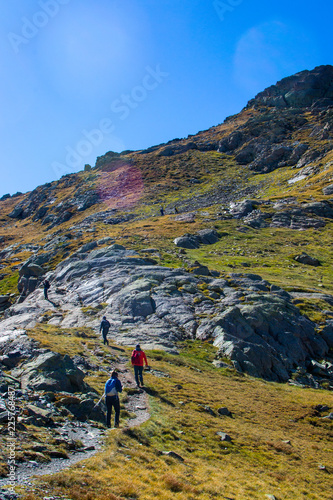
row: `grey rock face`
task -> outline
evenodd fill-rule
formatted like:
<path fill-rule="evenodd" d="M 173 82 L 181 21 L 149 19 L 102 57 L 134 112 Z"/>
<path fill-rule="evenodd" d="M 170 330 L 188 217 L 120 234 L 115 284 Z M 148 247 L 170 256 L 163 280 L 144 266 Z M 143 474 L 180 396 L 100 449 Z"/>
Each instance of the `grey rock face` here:
<path fill-rule="evenodd" d="M 285 211 L 277 212 L 273 215 L 270 227 L 288 227 L 292 229 L 299 230 L 304 230 L 312 228 L 318 229 L 325 226 L 325 221 L 318 219 L 307 217 L 305 215 L 298 212 L 289 211 Z"/>
<path fill-rule="evenodd" d="M 11 306 L 6 312 L 6 319 L 0 323 L 0 340 L 13 338 L 23 332 L 15 329 L 32 327 L 38 322 L 46 322 L 63 328 L 85 326 L 93 327 L 97 334 L 102 316 L 106 315 L 111 323 L 109 337 L 124 345 L 134 345 L 139 342 L 146 348 L 159 348 L 176 353 L 176 341 L 189 338 L 211 339 L 219 349 L 219 358 L 228 357 L 235 369 L 270 380 L 284 381 L 289 379 L 296 366 L 300 367 L 306 371 L 311 359 L 324 360 L 332 342 L 332 327 L 329 323 L 324 327 L 321 334 L 316 333 L 316 325 L 302 315 L 292 303 L 288 293 L 253 274 L 232 273 L 228 277 L 216 279 L 210 275 L 209 269 L 197 263 L 191 273 L 181 269 L 164 268 L 153 264 L 151 259 L 142 257 L 120 245 L 113 245 L 103 248 L 97 247 L 89 253 L 85 253 L 71 257 L 60 264 L 51 275 L 50 303 L 44 300 L 42 288 L 37 288 L 22 303 Z M 39 353 L 34 361 L 28 357 L 29 363 L 20 374 L 24 384 L 48 388 L 60 388 L 69 392 L 75 391 L 75 387 L 84 387 L 82 372 L 75 370 L 80 365 L 51 353 Z M 9 353 L 18 349 L 13 346 L 11 351 L 2 352 L 6 365 L 17 366 L 15 355 L 10 359 Z M 103 309 L 93 309 L 103 303 Z M 200 270 L 200 274 L 194 274 L 196 268 Z M 86 312 L 87 305 L 91 310 Z"/>
<path fill-rule="evenodd" d="M 236 131 L 227 137 L 223 139 L 219 142 L 218 148 L 218 152 L 225 153 L 231 152 L 241 146 L 245 139 L 244 135 L 239 131 Z"/>
<path fill-rule="evenodd" d="M 21 368 L 18 368 L 12 371 L 14 377 L 21 377 L 21 386 L 25 390 L 28 386 L 36 390 L 45 390 L 73 392 L 84 392 L 86 386 L 83 381 L 85 375 L 80 369 L 76 367 L 69 356 L 62 356 L 59 354 L 48 351 L 46 351 L 27 363 Z"/>
<path fill-rule="evenodd" d="M 328 186 L 327 185 L 324 189 L 323 187 L 323 194 L 329 196 L 327 195 L 332 195 L 333 193 L 333 184 L 332 184 Z"/>
<path fill-rule="evenodd" d="M 9 295 L 1 295 L 0 298 L 0 312 L 4 311 L 10 307 L 11 306 L 10 297 Z"/>
<path fill-rule="evenodd" d="M 326 66 L 319 66 L 310 71 L 303 71 L 292 76 L 283 79 L 276 84 L 266 89 L 249 102 L 247 106 L 260 105 L 275 106 L 279 108 L 288 107 L 302 108 L 311 106 L 315 102 L 323 98 L 332 100 L 333 96 L 333 67 L 328 65 Z"/>
<path fill-rule="evenodd" d="M 328 320 L 325 327 L 322 329 L 321 334 L 323 338 L 331 350 L 333 347 L 333 320 Z"/>

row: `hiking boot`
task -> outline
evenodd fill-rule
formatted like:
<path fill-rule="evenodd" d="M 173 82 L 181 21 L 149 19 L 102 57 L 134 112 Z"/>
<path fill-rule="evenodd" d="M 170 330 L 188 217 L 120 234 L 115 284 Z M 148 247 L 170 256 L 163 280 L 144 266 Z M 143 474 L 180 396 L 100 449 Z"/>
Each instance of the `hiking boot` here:
<path fill-rule="evenodd" d="M 115 428 L 119 428 L 119 423 L 118 423 L 114 425 Z"/>

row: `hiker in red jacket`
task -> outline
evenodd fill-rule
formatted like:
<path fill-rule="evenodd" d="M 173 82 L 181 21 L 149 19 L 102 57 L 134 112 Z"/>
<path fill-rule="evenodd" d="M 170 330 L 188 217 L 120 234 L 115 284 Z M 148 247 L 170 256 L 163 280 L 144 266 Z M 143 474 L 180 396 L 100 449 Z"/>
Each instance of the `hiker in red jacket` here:
<path fill-rule="evenodd" d="M 140 382 L 142 387 L 143 385 L 143 368 L 144 362 L 147 367 L 148 365 L 147 358 L 145 353 L 141 348 L 139 344 L 137 344 L 135 349 L 132 353 L 131 358 L 132 365 L 134 366 L 134 371 L 137 387 L 140 387 Z"/>

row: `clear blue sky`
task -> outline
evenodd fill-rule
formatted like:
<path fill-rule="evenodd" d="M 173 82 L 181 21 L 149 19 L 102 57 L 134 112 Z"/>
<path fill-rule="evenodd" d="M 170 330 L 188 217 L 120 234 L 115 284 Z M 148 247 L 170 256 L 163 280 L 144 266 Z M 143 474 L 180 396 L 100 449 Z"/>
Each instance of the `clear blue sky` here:
<path fill-rule="evenodd" d="M 297 0 L 131 0 L 13 0 L 1 3 L 0 46 L 1 75 L 0 84 L 1 161 L 0 196 L 6 193 L 25 192 L 68 173 L 81 170 L 85 163 L 95 164 L 96 157 L 110 150 L 141 149 L 179 137 L 184 137 L 222 122 L 226 116 L 239 112 L 254 95 L 285 76 L 323 64 L 333 64 L 331 25 L 333 7 L 331 2 L 319 3 Z"/>

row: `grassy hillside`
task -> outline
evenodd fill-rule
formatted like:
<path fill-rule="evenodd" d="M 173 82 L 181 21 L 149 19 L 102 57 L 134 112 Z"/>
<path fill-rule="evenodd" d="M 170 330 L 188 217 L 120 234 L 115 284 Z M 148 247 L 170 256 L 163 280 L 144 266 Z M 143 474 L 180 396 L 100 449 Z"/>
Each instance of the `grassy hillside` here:
<path fill-rule="evenodd" d="M 288 291 L 302 294 L 293 300 L 304 314 L 321 326 L 333 313 L 332 301 L 324 294 L 333 294 L 333 238 L 332 195 L 323 191 L 333 184 L 333 113 L 331 103 L 289 107 L 274 106 L 274 99 L 280 94 L 268 88 L 268 98 L 254 99 L 242 112 L 207 130 L 141 151 L 106 154 L 98 159 L 93 170 L 69 175 L 24 194 L 0 200 L 0 295 L 11 294 L 13 303 L 18 295 L 17 284 L 22 263 L 36 255 L 45 258 L 44 271 L 52 270 L 64 259 L 74 254 L 85 244 L 107 238 L 114 242 L 153 258 L 158 265 L 191 269 L 195 260 L 226 277 L 232 272 L 257 274 Z M 138 428 L 126 428 L 126 412 L 122 412 L 120 429 L 106 431 L 103 451 L 86 461 L 53 476 L 38 479 L 34 486 L 21 489 L 23 500 L 44 499 L 45 495 L 74 500 L 228 499 L 237 500 L 272 498 L 279 500 L 332 500 L 333 448 L 332 420 L 321 418 L 333 409 L 332 392 L 267 382 L 238 373 L 231 368 L 216 368 L 211 364 L 216 349 L 211 344 L 193 341 L 180 343 L 178 356 L 156 351 L 148 353 L 153 372 L 145 374 L 151 418 Z M 27 333 L 43 346 L 62 354 L 82 356 L 105 371 L 92 371 L 86 380 L 101 394 L 107 370 L 117 363 L 117 355 L 102 345 L 92 330 L 63 329 L 46 324 L 46 320 Z M 41 459 L 30 446 L 48 442 L 47 457 L 56 445 L 48 441 L 48 429 L 30 427 L 19 435 L 19 459 Z M 175 247 L 175 237 L 208 228 L 217 230 L 221 238 L 216 243 L 189 250 Z M 232 215 L 231 205 L 244 200 L 251 200 L 254 208 L 268 223 L 258 227 Z M 296 213 L 311 220 L 308 228 L 294 229 L 289 226 L 271 224 L 274 214 L 285 209 L 291 216 Z M 319 260 L 319 266 L 300 264 L 294 258 L 303 252 Z M 327 210 L 327 216 L 310 211 L 311 205 Z M 232 416 L 220 416 L 217 410 L 226 406 Z M 217 432 L 228 433 L 232 441 L 222 441 Z M 0 441 L 5 450 L 6 435 L 2 433 Z M 2 461 L 0 472 L 6 472 L 6 463 Z M 128 395 L 128 390 L 122 394 L 122 405 Z M 90 317 L 100 311 L 89 309 Z M 304 296 L 304 292 L 323 295 Z M 166 215 L 159 215 L 162 206 Z M 327 405 L 326 413 L 319 410 Z"/>
<path fill-rule="evenodd" d="M 150 364 L 159 376 L 145 372 L 146 391 L 149 395 L 151 419 L 139 427 L 130 429 L 126 427 L 126 417 L 121 417 L 121 429 L 106 431 L 103 451 L 94 457 L 53 476 L 41 478 L 32 488 L 24 488 L 23 500 L 43 499 L 46 493 L 77 500 L 172 499 L 261 499 L 273 494 L 278 499 L 296 499 L 328 500 L 332 498 L 332 482 L 333 464 L 331 460 L 333 449 L 332 421 L 320 417 L 326 414 L 318 411 L 318 405 L 333 406 L 333 395 L 327 392 L 267 382 L 238 374 L 232 368 L 216 369 L 210 364 L 215 352 L 211 344 L 197 342 L 180 344 L 180 355 L 176 356 L 157 351 L 147 352 Z M 66 345 L 60 347 L 56 329 L 46 333 L 42 326 L 30 334 L 55 351 L 82 352 L 82 344 L 93 349 L 94 339 L 79 339 L 75 336 L 66 337 Z M 88 379 L 101 392 L 103 381 L 101 375 Z M 226 406 L 232 416 L 220 416 L 217 410 Z M 227 433 L 233 441 L 222 441 L 217 432 Z"/>

